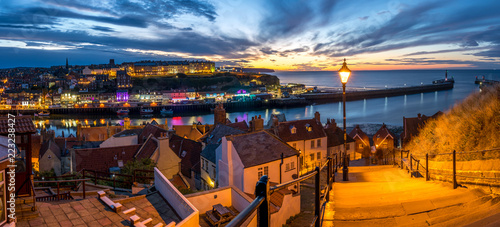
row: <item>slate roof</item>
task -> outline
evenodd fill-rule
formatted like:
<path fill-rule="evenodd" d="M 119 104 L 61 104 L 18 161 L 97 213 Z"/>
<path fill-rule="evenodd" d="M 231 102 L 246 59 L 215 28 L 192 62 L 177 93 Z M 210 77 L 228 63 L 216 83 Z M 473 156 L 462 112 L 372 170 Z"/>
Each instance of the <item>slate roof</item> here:
<path fill-rule="evenodd" d="M 45 153 L 50 149 L 56 156 L 59 159 L 61 159 L 61 150 L 60 148 L 54 141 L 50 140 L 49 141 L 44 143 L 41 148 L 40 150 L 39 157 L 42 158 Z"/>
<path fill-rule="evenodd" d="M 137 129 L 130 129 L 124 130 L 118 133 L 113 135 L 113 137 L 122 137 L 136 135 L 140 135 L 142 133 L 143 129 L 141 128 Z"/>
<path fill-rule="evenodd" d="M 210 161 L 213 163 L 216 163 L 216 150 L 220 145 L 220 143 L 215 143 L 217 144 L 207 144 L 201 153 L 201 156 Z"/>
<path fill-rule="evenodd" d="M 142 130 L 138 138 L 138 143 L 143 143 L 149 136 L 151 134 L 155 137 L 157 138 L 162 136 L 162 133 L 166 133 L 168 131 L 155 125 L 150 124 L 148 123 Z"/>
<path fill-rule="evenodd" d="M 146 158 L 150 158 L 157 149 L 158 148 L 158 144 L 156 140 L 154 140 L 151 134 L 149 137 L 139 150 L 137 152 L 134 157 L 139 160 Z"/>
<path fill-rule="evenodd" d="M 349 133 L 349 136 L 356 140 L 356 137 L 360 136 L 358 137 L 364 142 L 365 146 L 370 146 L 370 141 L 368 136 L 360 129 L 359 125 L 355 125 L 357 126 Z"/>
<path fill-rule="evenodd" d="M 278 119 L 278 122 L 286 122 L 286 118 L 284 113 L 272 113 L 268 121 L 267 122 L 266 128 L 268 128 L 272 127 L 273 122 L 272 121 L 272 120 L 275 115 Z"/>
<path fill-rule="evenodd" d="M 142 145 L 128 145 L 130 146 L 111 147 L 103 148 L 81 149 L 75 149 L 76 171 L 79 171 L 83 169 L 88 169 L 107 172 L 109 171 L 109 168 L 118 166 L 118 160 L 122 160 L 124 164 L 133 159 L 134 155 L 141 146 Z"/>
<path fill-rule="evenodd" d="M 227 126 L 237 129 L 247 132 L 249 129 L 249 127 L 246 121 L 242 120 L 244 121 L 241 121 L 233 123 L 227 124 Z"/>
<path fill-rule="evenodd" d="M 278 137 L 284 141 L 287 142 L 316 139 L 326 137 L 326 135 L 320 122 L 318 122 L 314 119 L 294 120 L 296 121 L 279 122 L 277 129 L 273 130 Z M 291 128 L 296 127 L 296 133 L 292 134 Z M 313 128 L 310 132 L 306 127 L 307 125 Z"/>
<path fill-rule="evenodd" d="M 282 159 L 281 158 L 282 152 L 284 158 L 300 155 L 294 148 L 293 148 L 272 134 L 266 131 L 259 131 L 245 134 L 226 136 L 227 140 L 232 142 L 245 168 L 259 165 Z"/>
<path fill-rule="evenodd" d="M 202 149 L 202 143 L 198 142 L 188 139 L 186 139 L 177 135 L 172 135 L 169 142 L 169 145 L 172 150 L 181 160 L 181 173 L 185 176 L 191 178 L 191 169 L 198 173 L 200 172 L 199 166 L 200 160 L 200 156 Z M 198 165 L 198 168 L 195 167 Z"/>
<path fill-rule="evenodd" d="M 342 129 L 338 127 L 333 128 L 333 127 L 329 128 L 325 128 L 325 132 L 327 136 L 327 147 L 333 147 L 337 146 L 345 144 L 344 143 L 344 133 Z M 347 143 L 354 142 L 356 141 L 351 137 L 352 136 L 347 135 Z"/>
<path fill-rule="evenodd" d="M 5 116 L 1 117 L 0 118 L 0 135 L 5 135 L 9 134 L 9 127 L 10 129 L 9 123 L 16 123 L 14 125 L 15 133 L 19 134 L 20 133 L 34 133 L 36 132 L 36 128 L 32 121 L 31 116 L 16 116 L 10 119 L 15 119 L 15 121 L 13 122 L 11 121 L 9 122 L 9 117 Z"/>
<path fill-rule="evenodd" d="M 217 124 L 213 129 L 213 130 L 206 135 L 205 142 L 208 144 L 213 144 L 220 143 L 222 138 L 225 136 L 232 135 L 241 134 L 247 132 L 245 131 L 239 130 L 241 129 L 231 127 L 227 125 L 221 124 Z"/>

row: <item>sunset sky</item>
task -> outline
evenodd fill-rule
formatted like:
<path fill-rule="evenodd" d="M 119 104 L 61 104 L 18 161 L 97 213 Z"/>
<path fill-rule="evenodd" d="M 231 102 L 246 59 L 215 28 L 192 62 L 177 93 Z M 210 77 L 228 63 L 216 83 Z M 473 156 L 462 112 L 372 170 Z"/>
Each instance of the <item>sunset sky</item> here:
<path fill-rule="evenodd" d="M 279 70 L 338 70 L 343 58 L 347 58 L 349 67 L 356 70 L 474 68 L 489 69 L 500 68 L 500 1 L 490 0 L 445 1 L 377 0 L 372 1 L 332 0 L 315 1 L 267 0 L 258 1 L 238 0 L 205 1 L 157 0 L 146 1 L 130 0 L 117 1 L 95 0 L 1 0 L 0 5 L 0 68 L 24 66 L 42 66 L 63 65 L 67 56 L 71 64 L 93 64 L 106 63 L 111 57 L 118 63 L 129 61 L 150 60 L 204 59 L 214 61 L 220 66 L 264 67 Z"/>

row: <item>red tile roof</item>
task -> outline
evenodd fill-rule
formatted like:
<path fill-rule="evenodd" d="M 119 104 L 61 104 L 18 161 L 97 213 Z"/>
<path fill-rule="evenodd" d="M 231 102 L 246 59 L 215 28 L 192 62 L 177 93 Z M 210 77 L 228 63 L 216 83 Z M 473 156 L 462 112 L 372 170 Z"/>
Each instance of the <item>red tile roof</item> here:
<path fill-rule="evenodd" d="M 50 149 L 56 156 L 59 160 L 61 157 L 61 150 L 57 144 L 51 140 L 49 140 L 49 141 L 43 144 L 41 150 L 40 148 L 40 153 L 38 157 L 41 158 L 42 158 L 45 153 Z"/>
<path fill-rule="evenodd" d="M 373 137 L 374 145 L 378 145 L 388 137 L 393 140 L 397 139 L 396 138 L 396 136 L 391 132 L 389 130 L 384 123 L 379 130 L 375 133 Z"/>
<path fill-rule="evenodd" d="M 359 125 L 355 125 L 357 126 L 349 133 L 349 136 L 353 138 L 354 140 L 358 140 L 358 139 L 362 141 L 365 145 L 366 146 L 370 146 L 370 141 L 368 136 L 360 129 Z"/>
<path fill-rule="evenodd" d="M 342 129 L 338 127 L 328 127 L 330 128 L 325 128 L 325 132 L 327 135 L 327 147 L 333 147 L 341 145 L 345 144 L 344 143 L 344 133 Z M 355 141 L 351 136 L 347 135 L 347 143 L 353 142 Z"/>
<path fill-rule="evenodd" d="M 281 139 L 286 142 L 298 141 L 303 140 L 308 140 L 326 137 L 326 135 L 320 122 L 313 118 L 313 119 L 298 120 L 292 121 L 283 122 L 279 122 L 278 126 L 276 130 L 269 130 Z M 295 126 L 297 132 L 292 134 L 292 129 Z M 310 126 L 311 130 L 309 131 L 306 126 Z"/>
<path fill-rule="evenodd" d="M 202 149 L 202 143 L 198 142 L 175 135 L 172 135 L 169 142 L 169 145 L 172 150 L 181 160 L 181 173 L 185 176 L 191 178 L 191 170 L 200 173 L 199 165 L 200 161 L 200 156 Z"/>
<path fill-rule="evenodd" d="M 15 116 L 14 118 L 10 118 L 6 116 L 2 117 L 0 117 L 0 135 L 5 135 L 9 134 L 9 129 L 12 127 L 8 125 L 14 122 L 13 127 L 15 129 L 15 133 L 19 134 L 20 133 L 35 133 L 36 131 L 35 125 L 33 123 L 31 116 Z M 16 119 L 13 121 L 9 121 L 9 119 Z"/>
<path fill-rule="evenodd" d="M 114 147 L 102 148 L 80 149 L 75 149 L 76 172 L 84 169 L 88 169 L 107 172 L 109 168 L 118 166 L 118 160 L 122 160 L 124 165 L 129 161 L 133 160 L 134 155 L 141 146 L 142 145 L 131 145 L 129 146 Z"/>
<path fill-rule="evenodd" d="M 244 134 L 226 136 L 227 140 L 232 142 L 245 168 L 259 165 L 282 159 L 280 158 L 282 153 L 284 158 L 294 156 L 298 156 L 299 152 L 272 134 L 266 131 L 260 131 Z"/>

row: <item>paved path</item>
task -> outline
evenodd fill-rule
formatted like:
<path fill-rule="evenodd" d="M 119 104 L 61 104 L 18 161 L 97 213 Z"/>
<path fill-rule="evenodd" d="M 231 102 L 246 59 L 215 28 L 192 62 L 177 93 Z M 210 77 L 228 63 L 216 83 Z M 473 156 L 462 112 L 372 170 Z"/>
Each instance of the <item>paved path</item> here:
<path fill-rule="evenodd" d="M 479 190 L 473 190 L 462 188 L 452 189 L 451 184 L 428 182 L 422 179 L 410 178 L 406 172 L 391 166 L 350 166 L 349 171 L 349 182 L 342 181 L 342 172 L 338 173 L 325 213 L 323 226 L 427 226 L 431 225 L 452 226 L 460 226 L 473 223 L 479 220 L 495 220 L 494 215 L 500 213 L 500 198 L 486 194 Z M 489 221 L 480 225 L 494 223 Z"/>

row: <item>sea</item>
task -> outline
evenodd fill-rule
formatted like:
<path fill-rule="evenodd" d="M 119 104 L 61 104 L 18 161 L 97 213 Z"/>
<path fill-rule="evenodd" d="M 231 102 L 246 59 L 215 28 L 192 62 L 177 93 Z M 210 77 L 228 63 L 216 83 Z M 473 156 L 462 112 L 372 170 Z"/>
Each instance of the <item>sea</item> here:
<path fill-rule="evenodd" d="M 494 80 L 500 80 L 500 70 L 447 70 L 447 76 L 455 80 L 454 89 L 448 90 L 400 96 L 350 101 L 346 103 L 346 126 L 350 128 L 356 125 L 378 125 L 384 123 L 390 126 L 397 127 L 402 126 L 403 117 L 415 117 L 419 114 L 432 115 L 439 111 L 445 112 L 462 101 L 472 93 L 480 91 L 479 85 L 474 83 L 476 76 L 481 79 Z M 379 71 L 353 71 L 346 86 L 346 92 L 367 89 L 380 89 L 431 84 L 433 80 L 445 78 L 446 70 L 401 70 Z M 255 111 L 244 111 L 227 113 L 228 118 L 232 121 L 250 120 L 254 116 L 262 115 L 266 124 L 272 113 L 284 113 L 287 120 L 293 120 L 313 118 L 315 112 L 319 112 L 323 123 L 328 119 L 335 119 L 338 126 L 342 126 L 342 102 L 324 104 L 314 104 L 303 107 L 286 108 L 272 108 Z M 341 90 L 341 85 L 338 73 L 334 71 L 277 71 L 271 74 L 278 76 L 281 84 L 294 83 L 304 84 L 309 87 L 325 91 Z M 77 120 L 92 125 L 104 125 L 109 121 L 112 125 L 123 124 L 123 120 L 115 116 L 103 116 L 97 119 L 82 116 L 69 116 L 65 119 L 50 119 L 42 121 L 34 121 L 41 127 L 45 127 L 56 132 L 56 136 L 74 134 Z M 153 119 L 163 124 L 166 120 L 169 126 L 190 124 L 197 122 L 212 124 L 214 120 L 213 113 L 193 116 L 176 116 L 167 118 L 156 116 L 146 118 L 139 116 L 131 116 L 131 124 L 138 125 L 149 122 Z"/>

